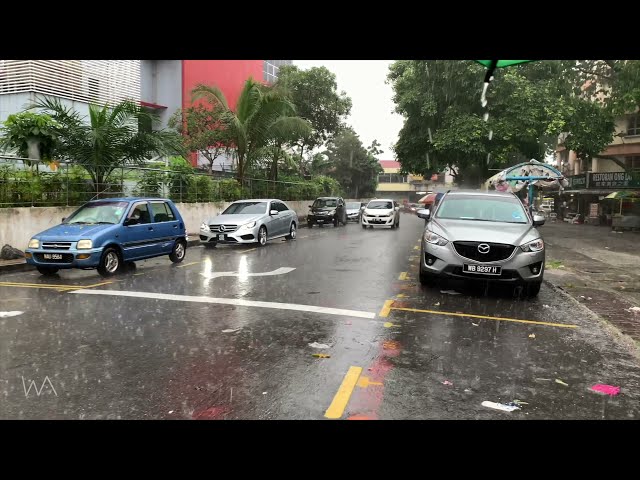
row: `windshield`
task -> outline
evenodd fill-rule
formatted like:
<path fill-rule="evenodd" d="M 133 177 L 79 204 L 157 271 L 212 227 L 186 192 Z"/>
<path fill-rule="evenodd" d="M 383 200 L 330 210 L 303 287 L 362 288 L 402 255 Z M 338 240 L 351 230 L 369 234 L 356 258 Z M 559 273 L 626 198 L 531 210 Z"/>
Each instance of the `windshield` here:
<path fill-rule="evenodd" d="M 360 205 L 361 206 L 359 202 L 350 202 L 346 204 L 346 208 L 349 209 L 360 209 Z"/>
<path fill-rule="evenodd" d="M 367 206 L 368 209 L 391 209 L 394 207 L 393 206 L 392 202 L 388 201 L 371 201 Z"/>
<path fill-rule="evenodd" d="M 437 211 L 437 218 L 495 222 L 524 224 L 528 223 L 526 214 L 521 204 L 517 199 L 511 198 L 471 196 L 454 196 L 446 198 Z"/>
<path fill-rule="evenodd" d="M 66 219 L 65 224 L 114 224 L 119 223 L 128 205 L 128 202 L 93 202 L 83 206 Z"/>
<path fill-rule="evenodd" d="M 337 199 L 316 199 L 316 200 L 313 205 L 314 208 L 333 208 L 337 207 Z"/>
<path fill-rule="evenodd" d="M 265 214 L 267 209 L 267 202 L 238 202 L 230 205 L 226 210 L 222 212 L 222 215 L 237 214 Z"/>

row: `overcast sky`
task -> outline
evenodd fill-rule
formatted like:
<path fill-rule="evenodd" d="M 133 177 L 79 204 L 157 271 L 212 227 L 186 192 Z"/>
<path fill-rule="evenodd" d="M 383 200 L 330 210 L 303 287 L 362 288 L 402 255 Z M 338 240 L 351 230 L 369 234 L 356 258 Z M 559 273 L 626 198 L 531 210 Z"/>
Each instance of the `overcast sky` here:
<path fill-rule="evenodd" d="M 302 69 L 306 69 L 317 66 L 324 66 L 335 74 L 339 91 L 344 90 L 352 100 L 352 107 L 350 117 L 346 120 L 354 129 L 367 148 L 375 138 L 381 145 L 380 149 L 385 152 L 378 156 L 381 159 L 395 159 L 391 146 L 396 142 L 403 120 L 401 116 L 393 112 L 394 106 L 392 99 L 393 93 L 391 85 L 385 84 L 388 68 L 392 61 L 376 60 L 328 60 L 324 61 L 312 60 L 292 60 L 295 65 Z"/>

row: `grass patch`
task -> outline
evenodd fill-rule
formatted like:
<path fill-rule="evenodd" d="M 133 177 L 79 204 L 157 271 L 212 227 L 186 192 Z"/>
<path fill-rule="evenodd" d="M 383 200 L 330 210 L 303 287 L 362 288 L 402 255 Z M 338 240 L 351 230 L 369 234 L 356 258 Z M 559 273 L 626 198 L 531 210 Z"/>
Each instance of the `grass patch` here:
<path fill-rule="evenodd" d="M 550 260 L 546 262 L 545 267 L 548 269 L 553 269 L 564 268 L 564 266 L 561 261 L 555 260 Z"/>

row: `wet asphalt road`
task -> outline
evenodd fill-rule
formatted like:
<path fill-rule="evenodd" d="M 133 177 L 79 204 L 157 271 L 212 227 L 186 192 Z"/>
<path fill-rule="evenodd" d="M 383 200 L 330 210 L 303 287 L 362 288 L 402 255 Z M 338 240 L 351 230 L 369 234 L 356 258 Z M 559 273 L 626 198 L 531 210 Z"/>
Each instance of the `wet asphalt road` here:
<path fill-rule="evenodd" d="M 537 300 L 516 299 L 511 290 L 449 284 L 444 287 L 461 293 L 452 295 L 421 287 L 417 281 L 418 247 L 424 221 L 405 213 L 399 230 L 364 230 L 358 225 L 299 230 L 297 241 L 272 240 L 265 248 L 221 246 L 215 249 L 189 248 L 184 264 L 172 265 L 166 257 L 137 263 L 137 267 L 106 281 L 94 271 L 64 271 L 49 279 L 31 271 L 0 276 L 0 312 L 21 311 L 19 315 L 0 318 L 0 419 L 323 419 L 329 417 L 348 419 L 627 419 L 640 417 L 640 362 L 633 347 L 582 306 L 545 283 Z M 509 402 L 517 399 L 525 403 L 520 410 L 505 413 L 482 406 L 482 401 Z M 621 394 L 612 398 L 591 391 L 590 386 L 600 383 L 621 386 Z M 316 342 L 329 348 L 314 348 L 308 344 Z"/>

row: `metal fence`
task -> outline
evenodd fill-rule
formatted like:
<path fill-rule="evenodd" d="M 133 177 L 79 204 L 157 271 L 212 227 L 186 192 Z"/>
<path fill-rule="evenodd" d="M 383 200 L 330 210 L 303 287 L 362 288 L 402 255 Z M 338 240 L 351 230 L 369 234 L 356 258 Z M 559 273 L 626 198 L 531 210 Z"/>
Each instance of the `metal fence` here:
<path fill-rule="evenodd" d="M 219 172 L 213 174 L 195 171 L 188 167 L 176 169 L 167 168 L 123 167 L 111 172 L 107 181 L 96 183 L 84 168 L 68 163 L 59 164 L 0 156 L 0 207 L 55 206 L 77 206 L 94 199 L 137 196 L 170 198 L 174 201 L 186 203 L 232 201 L 244 198 L 277 198 L 288 201 L 308 199 L 324 194 L 321 186 L 312 182 L 285 182 L 254 178 L 245 178 L 242 185 L 227 175 L 221 178 Z"/>

